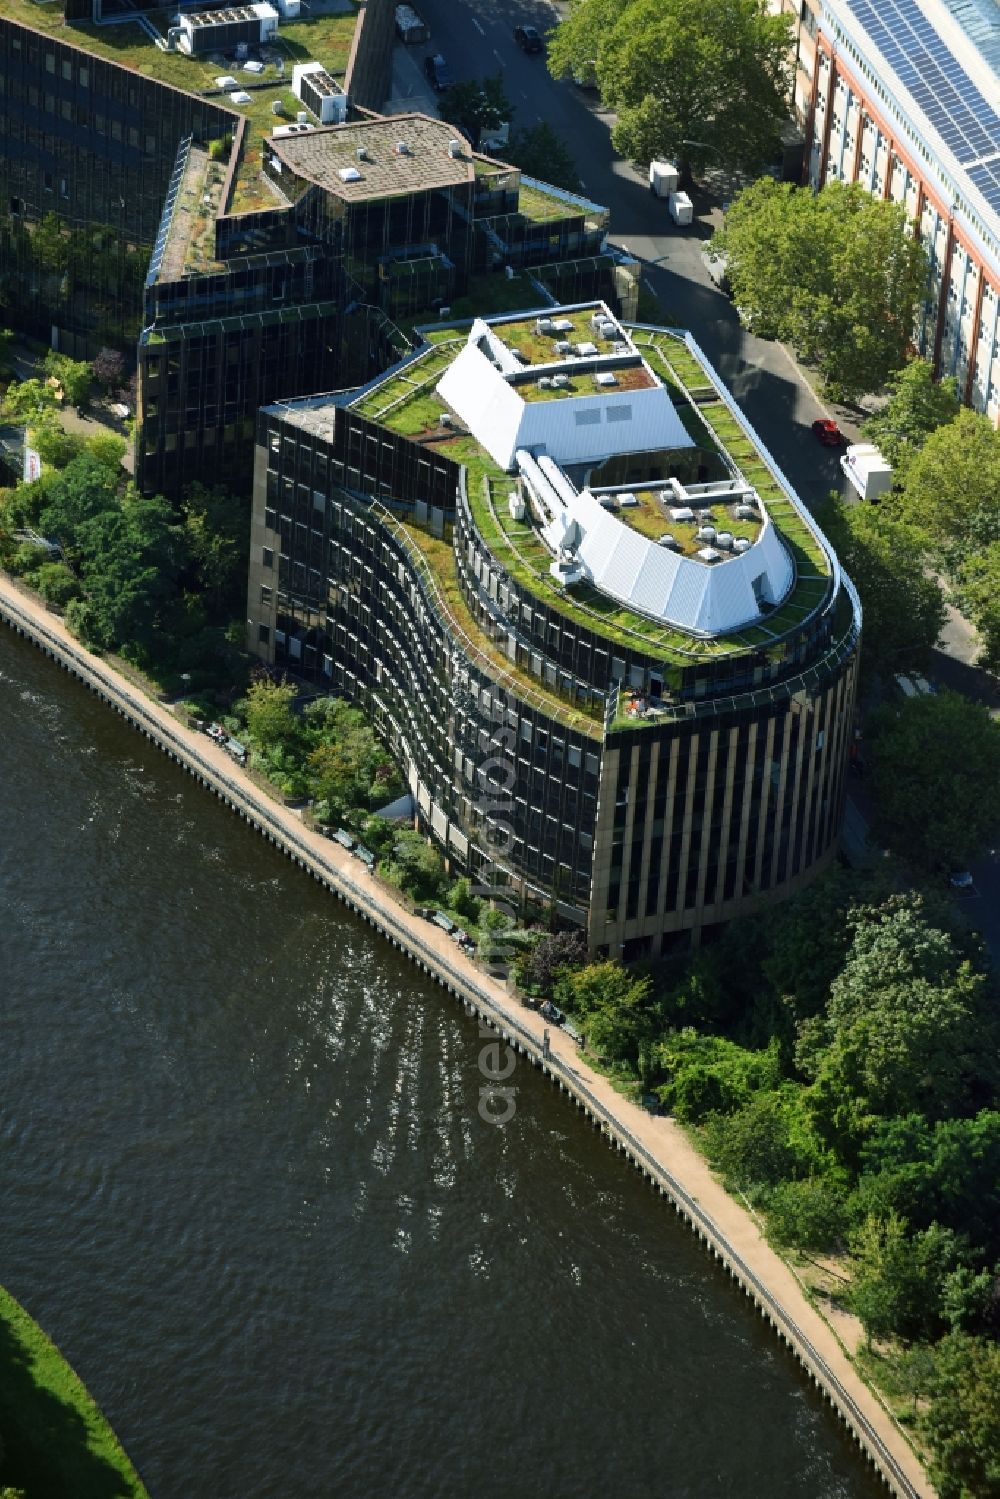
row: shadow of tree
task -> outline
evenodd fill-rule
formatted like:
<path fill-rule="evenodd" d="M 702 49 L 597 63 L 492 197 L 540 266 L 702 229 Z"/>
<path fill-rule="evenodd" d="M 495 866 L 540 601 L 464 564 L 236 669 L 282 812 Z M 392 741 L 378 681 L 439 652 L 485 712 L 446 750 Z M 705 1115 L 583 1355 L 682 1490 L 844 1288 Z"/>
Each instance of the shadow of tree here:
<path fill-rule="evenodd" d="M 31 1351 L 7 1322 L 0 1318 L 0 1429 L 5 1449 L 0 1484 L 23 1488 L 30 1499 L 128 1499 L 135 1491 L 115 1465 L 89 1445 L 93 1434 L 80 1411 L 52 1390 L 35 1382 Z"/>

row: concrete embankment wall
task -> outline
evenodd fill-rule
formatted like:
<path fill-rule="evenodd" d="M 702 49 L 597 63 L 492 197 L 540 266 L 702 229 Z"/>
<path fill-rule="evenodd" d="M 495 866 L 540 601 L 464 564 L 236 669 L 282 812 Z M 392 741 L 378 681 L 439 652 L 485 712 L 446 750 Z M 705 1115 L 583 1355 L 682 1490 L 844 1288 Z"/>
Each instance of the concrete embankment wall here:
<path fill-rule="evenodd" d="M 391 89 L 395 0 L 366 0 L 360 10 L 345 74 L 344 86 L 352 104 L 379 112 Z"/>
<path fill-rule="evenodd" d="M 905 1499 L 921 1499 L 932 1490 L 916 1488 L 833 1370 L 781 1303 L 772 1295 L 706 1211 L 593 1092 L 581 1076 L 555 1055 L 544 1055 L 540 1041 L 504 1009 L 501 992 L 489 993 L 490 980 L 460 970 L 411 930 L 409 914 L 354 881 L 349 872 L 327 861 L 269 808 L 268 798 L 245 779 L 227 776 L 202 756 L 186 731 L 165 722 L 109 666 L 38 621 L 8 595 L 0 593 L 0 619 L 91 690 L 247 822 L 463 1003 L 468 1013 L 487 1023 L 503 1040 L 547 1074 L 669 1202 L 751 1300 L 835 1410 L 891 1491 Z"/>

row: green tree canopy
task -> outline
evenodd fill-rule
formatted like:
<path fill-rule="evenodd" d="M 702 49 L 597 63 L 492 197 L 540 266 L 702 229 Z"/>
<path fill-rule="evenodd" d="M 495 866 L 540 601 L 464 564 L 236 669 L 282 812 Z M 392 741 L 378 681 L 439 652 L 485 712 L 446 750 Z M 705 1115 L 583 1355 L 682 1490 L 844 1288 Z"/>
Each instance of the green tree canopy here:
<path fill-rule="evenodd" d="M 876 444 L 882 454 L 893 467 L 895 483 L 900 483 L 913 459 L 933 432 L 952 421 L 960 410 L 957 380 L 948 376 L 939 382 L 934 380 L 931 361 L 916 357 L 889 377 L 891 396 L 886 405 L 866 422 L 862 432 L 867 440 Z"/>
<path fill-rule="evenodd" d="M 931 1384 L 932 1404 L 924 1419 L 924 1430 L 933 1456 L 931 1474 L 942 1499 L 998 1499 L 1000 1485 L 1000 1344 L 952 1333 L 936 1349 L 934 1377 Z"/>
<path fill-rule="evenodd" d="M 296 695 L 296 689 L 292 684 L 276 681 L 262 673 L 252 681 L 246 695 L 245 715 L 248 732 L 256 744 L 263 749 L 288 744 L 298 736 L 300 724 L 292 708 Z"/>
<path fill-rule="evenodd" d="M 963 1240 L 952 1231 L 935 1224 L 912 1236 L 905 1221 L 894 1214 L 883 1220 L 868 1217 L 854 1234 L 851 1246 L 855 1261 L 855 1271 L 847 1302 L 859 1317 L 869 1339 L 898 1336 L 907 1341 L 937 1337 L 944 1328 L 944 1300 L 950 1276 L 965 1263 L 967 1253 Z"/>
<path fill-rule="evenodd" d="M 994 673 L 1000 673 L 1000 541 L 994 539 L 986 545 L 954 558 L 952 571 L 953 597 L 961 612 L 975 625 L 980 637 L 981 647 L 979 665 Z"/>
<path fill-rule="evenodd" d="M 927 540 L 920 531 L 903 521 L 891 519 L 880 506 L 838 504 L 824 518 L 827 531 L 846 572 L 857 588 L 863 606 L 864 630 L 862 665 L 866 677 L 886 676 L 913 666 L 924 666 L 946 622 L 946 604 L 941 584 L 926 570 Z"/>
<path fill-rule="evenodd" d="M 557 984 L 557 999 L 576 1016 L 587 1041 L 599 1055 L 611 1062 L 637 1061 L 640 1046 L 652 1039 L 655 1032 L 655 1018 L 651 1005 L 651 984 L 648 977 L 638 977 L 617 963 L 605 961 L 577 969 L 564 969 Z"/>
<path fill-rule="evenodd" d="M 1000 539 L 1000 435 L 986 416 L 964 408 L 953 420 L 931 432 L 907 469 L 901 492 L 892 497 L 895 511 L 905 520 L 923 530 L 945 556 L 954 548 L 980 547 L 989 541 Z"/>
<path fill-rule="evenodd" d="M 33 378 L 12 383 L 8 388 L 0 410 L 0 415 L 5 420 L 11 422 L 29 422 L 40 417 L 42 413 L 52 410 L 57 402 L 54 389 L 41 379 Z"/>
<path fill-rule="evenodd" d="M 440 104 L 441 117 L 460 127 L 477 149 L 482 135 L 490 132 L 511 119 L 513 107 L 504 90 L 502 73 L 479 80 L 458 81 L 443 93 Z"/>
<path fill-rule="evenodd" d="M 67 401 L 73 405 L 83 405 L 89 397 L 92 380 L 92 373 L 90 365 L 83 361 L 74 361 L 67 356 L 51 350 L 45 355 L 44 366 L 46 376 L 57 381 Z"/>
<path fill-rule="evenodd" d="M 547 61 L 553 76 L 595 74 L 605 103 L 618 114 L 612 140 L 620 154 L 643 163 L 660 156 L 696 165 L 722 160 L 726 165 L 756 171 L 774 159 L 781 127 L 787 116 L 791 35 L 788 16 L 771 14 L 758 0 L 579 0 L 551 37 Z"/>
<path fill-rule="evenodd" d="M 854 938 L 843 970 L 834 981 L 825 1019 L 821 1024 L 826 1047 L 809 1055 L 804 1047 L 799 1058 L 817 1077 L 812 1103 L 829 1139 L 871 1130 L 877 1117 L 919 1112 L 931 1120 L 966 1111 L 975 1097 L 975 1085 L 985 1075 L 996 1076 L 986 1039 L 994 1035 L 987 977 L 952 936 L 930 920 L 921 896 L 892 896 L 879 908 L 862 908 L 850 918 Z"/>
<path fill-rule="evenodd" d="M 904 206 L 874 198 L 858 184 L 829 183 L 816 193 L 763 178 L 740 193 L 729 209 L 724 228 L 713 237 L 712 248 L 727 256 L 727 272 L 736 302 L 747 324 L 763 336 L 791 341 L 802 358 L 817 364 L 831 396 L 847 400 L 882 388 L 891 373 L 903 365 L 911 340 L 916 310 L 923 295 L 927 253 L 908 229 Z"/>
<path fill-rule="evenodd" d="M 907 700 L 897 707 L 886 707 L 871 716 L 871 731 L 874 744 L 873 780 L 876 828 L 879 836 L 895 851 L 929 871 L 943 863 L 954 867 L 967 863 L 986 848 L 1000 821 L 1000 723 L 992 718 L 987 708 L 955 693 L 944 691 Z"/>
<path fill-rule="evenodd" d="M 211 610 L 216 615 L 239 608 L 245 595 L 249 547 L 249 526 L 246 500 L 236 496 L 222 486 L 209 487 L 195 481 L 185 487 L 181 508 L 189 555 L 196 571 L 199 589 L 205 593 Z"/>
<path fill-rule="evenodd" d="M 580 179 L 572 156 L 563 138 L 544 120 L 531 127 L 514 131 L 507 146 L 497 153 L 506 161 L 519 168 L 524 175 L 536 178 L 571 192 L 580 191 Z"/>

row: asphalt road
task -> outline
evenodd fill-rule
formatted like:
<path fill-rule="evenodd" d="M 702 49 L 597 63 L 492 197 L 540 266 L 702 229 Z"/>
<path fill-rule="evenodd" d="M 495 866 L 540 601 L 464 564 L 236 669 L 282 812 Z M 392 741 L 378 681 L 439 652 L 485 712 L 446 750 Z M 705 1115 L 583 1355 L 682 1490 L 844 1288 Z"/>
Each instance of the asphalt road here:
<path fill-rule="evenodd" d="M 430 43 L 397 51 L 396 108 L 400 107 L 399 86 L 406 70 L 413 74 L 412 105 L 432 102 L 420 71 L 426 53 L 442 51 L 458 79 L 471 79 L 502 71 L 504 87 L 515 108 L 514 128 L 545 121 L 561 134 L 573 157 L 587 196 L 611 209 L 611 243 L 626 247 L 642 262 L 644 278 L 669 313 L 692 333 L 738 400 L 802 497 L 810 506 L 843 483 L 836 452 L 820 447 L 808 429 L 816 416 L 833 415 L 853 437 L 852 413 L 822 403 L 783 346 L 763 341 L 742 329 L 734 307 L 709 279 L 700 255 L 721 217 L 721 196 L 695 192 L 695 223 L 681 230 L 671 225 L 664 202 L 651 196 L 646 179 L 614 152 L 610 138 L 611 117 L 601 111 L 596 95 L 550 77 L 542 55 L 524 55 L 513 41 L 512 28 L 517 22 L 529 22 L 545 32 L 557 18 L 557 7 L 539 0 L 510 5 L 491 0 L 422 0 L 419 9 L 431 28 Z"/>

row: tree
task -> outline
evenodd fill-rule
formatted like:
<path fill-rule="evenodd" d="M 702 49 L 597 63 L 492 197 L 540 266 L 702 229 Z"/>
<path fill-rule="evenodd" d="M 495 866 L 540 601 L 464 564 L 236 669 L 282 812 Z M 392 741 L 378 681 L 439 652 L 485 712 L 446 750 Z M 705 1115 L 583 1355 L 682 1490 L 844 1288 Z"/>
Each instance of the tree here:
<path fill-rule="evenodd" d="M 966 1251 L 962 1239 L 952 1231 L 935 1224 L 912 1237 L 904 1220 L 893 1214 L 883 1220 L 867 1217 L 850 1241 L 856 1264 L 847 1302 L 862 1322 L 868 1339 L 883 1339 L 894 1335 L 909 1341 L 938 1337 L 944 1325 L 943 1300 L 946 1282 L 964 1262 Z"/>
<path fill-rule="evenodd" d="M 927 546 L 925 538 L 912 526 L 889 517 L 881 507 L 840 504 L 824 517 L 828 533 L 843 566 L 857 588 L 863 607 L 864 627 L 863 670 L 868 677 L 886 676 L 911 666 L 924 666 L 946 622 L 946 604 L 940 583 L 926 571 Z"/>
<path fill-rule="evenodd" d="M 564 140 L 547 122 L 541 121 L 537 125 L 515 131 L 501 153 L 504 160 L 519 168 L 524 175 L 539 179 L 570 192 L 579 192 L 581 183 L 573 158 Z"/>
<path fill-rule="evenodd" d="M 81 617 L 85 641 L 102 649 L 120 649 L 134 659 L 147 664 L 163 653 L 165 608 L 173 601 L 183 561 L 183 537 L 170 506 L 162 497 L 142 498 L 134 492 L 127 494 L 118 507 L 101 512 L 77 528 L 74 544 L 86 597 L 86 611 Z"/>
<path fill-rule="evenodd" d="M 955 419 L 931 433 L 908 467 L 901 493 L 893 497 L 893 506 L 904 519 L 921 529 L 945 554 L 951 547 L 997 539 L 1000 534 L 1000 435 L 986 416 L 964 408 Z"/>
<path fill-rule="evenodd" d="M 935 1354 L 935 1373 L 931 1383 L 932 1404 L 924 1420 L 924 1430 L 933 1456 L 931 1474 L 942 1499 L 996 1499 L 1000 1492 L 1000 1386 L 1000 1344 L 953 1333 L 941 1342 Z"/>
<path fill-rule="evenodd" d="M 982 648 L 978 660 L 979 665 L 995 673 L 1000 673 L 1000 541 L 993 540 L 984 547 L 969 552 L 967 556 L 955 558 L 952 575 L 954 601 L 963 614 L 974 624 L 979 634 Z"/>
<path fill-rule="evenodd" d="M 579 968 L 586 962 L 587 952 L 585 939 L 579 930 L 566 930 L 553 933 L 544 934 L 525 955 L 519 966 L 518 976 L 521 983 L 544 994 L 551 994 L 562 971 L 567 968 Z"/>
<path fill-rule="evenodd" d="M 850 918 L 854 937 L 845 967 L 833 984 L 825 1022 L 828 1044 L 813 1061 L 818 1086 L 810 1099 L 827 1136 L 836 1140 L 873 1127 L 873 1117 L 919 1113 L 933 1119 L 967 1110 L 978 1080 L 996 1073 L 988 1047 L 996 1029 L 989 1017 L 988 979 L 949 934 L 930 920 L 920 895 L 892 896 L 879 908 L 863 908 Z"/>
<path fill-rule="evenodd" d="M 299 721 L 291 708 L 297 693 L 293 685 L 275 681 L 262 673 L 252 681 L 248 689 L 245 702 L 245 715 L 248 734 L 261 749 L 279 745 L 286 746 L 298 736 Z"/>
<path fill-rule="evenodd" d="M 419 901 L 437 900 L 447 880 L 441 858 L 423 835 L 414 829 L 404 829 L 397 834 L 392 850 L 392 862 L 401 887 Z"/>
<path fill-rule="evenodd" d="M 5 420 L 11 422 L 28 422 L 38 418 L 44 411 L 53 409 L 57 401 L 54 389 L 41 380 L 34 378 L 12 383 L 8 388 L 0 410 L 0 415 Z"/>
<path fill-rule="evenodd" d="M 208 487 L 196 481 L 185 486 L 181 507 L 188 548 L 197 574 L 198 586 L 207 596 L 211 612 L 217 617 L 240 606 L 245 594 L 249 547 L 249 531 L 246 502 L 221 486 Z"/>
<path fill-rule="evenodd" d="M 54 468 L 64 468 L 84 451 L 84 443 L 81 438 L 66 431 L 55 414 L 45 410 L 34 419 L 28 429 L 28 441 L 35 449 L 43 462 Z"/>
<path fill-rule="evenodd" d="M 511 118 L 513 107 L 504 91 L 502 72 L 480 80 L 457 82 L 443 93 L 440 106 L 442 117 L 460 128 L 477 148 L 482 135 L 496 129 Z"/>
<path fill-rule="evenodd" d="M 896 708 L 883 708 L 871 716 L 871 732 L 874 745 L 873 783 L 876 827 L 880 836 L 897 852 L 929 871 L 942 864 L 961 866 L 985 849 L 1000 820 L 1000 724 L 991 718 L 988 708 L 949 691 L 910 698 Z"/>
<path fill-rule="evenodd" d="M 48 378 L 56 381 L 61 388 L 66 399 L 71 405 L 78 406 L 84 405 L 89 398 L 92 378 L 90 365 L 84 361 L 76 361 L 51 349 L 45 356 L 43 367 Z"/>
<path fill-rule="evenodd" d="M 556 988 L 557 997 L 578 1019 L 587 1041 L 598 1055 L 612 1062 L 636 1063 L 641 1043 L 651 1040 L 655 1032 L 655 1019 L 650 1005 L 651 983 L 648 977 L 638 977 L 615 962 L 605 961 L 576 970 L 564 970 Z"/>
<path fill-rule="evenodd" d="M 862 432 L 865 438 L 875 444 L 893 468 L 895 484 L 901 483 L 911 462 L 932 433 L 953 420 L 961 409 L 957 381 L 953 376 L 935 382 L 931 362 L 915 356 L 900 370 L 891 375 L 888 382 L 892 393 L 886 405 L 866 422 Z"/>
<path fill-rule="evenodd" d="M 706 1146 L 710 1158 L 729 1183 L 741 1189 L 773 1187 L 784 1180 L 805 1174 L 809 1164 L 808 1154 L 802 1147 L 799 1121 L 795 1118 L 799 1105 L 796 1089 L 787 1085 L 783 1090 L 754 1092 L 743 1107 L 731 1114 L 712 1116 L 706 1127 Z"/>
<path fill-rule="evenodd" d="M 57 608 L 64 609 L 71 600 L 81 596 L 81 585 L 71 570 L 62 562 L 46 562 L 38 569 L 34 576 L 34 584 L 42 598 Z"/>
<path fill-rule="evenodd" d="M 124 356 L 119 350 L 103 346 L 98 352 L 90 366 L 93 377 L 107 392 L 120 386 L 125 375 L 126 365 Z"/>
<path fill-rule="evenodd" d="M 605 104 L 618 115 L 612 138 L 618 152 L 642 163 L 659 156 L 696 165 L 720 159 L 728 166 L 754 171 L 773 161 L 787 110 L 791 37 L 788 16 L 770 14 L 757 0 L 579 0 L 551 38 L 547 61 L 553 76 L 594 71 Z"/>
<path fill-rule="evenodd" d="M 767 1204 L 768 1235 L 776 1244 L 822 1252 L 833 1249 L 845 1235 L 848 1219 L 845 1188 L 834 1176 L 825 1175 L 784 1182 L 776 1187 Z"/>
<path fill-rule="evenodd" d="M 727 275 L 745 323 L 763 336 L 784 339 L 794 344 L 801 357 L 819 367 L 830 395 L 847 401 L 881 388 L 906 357 L 926 278 L 926 252 L 908 228 L 904 206 L 874 198 L 858 184 L 829 183 L 816 194 L 764 178 L 742 191 L 729 208 L 724 228 L 713 237 L 712 248 L 727 257 Z"/>

